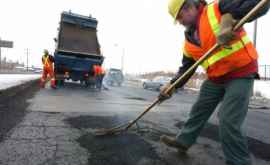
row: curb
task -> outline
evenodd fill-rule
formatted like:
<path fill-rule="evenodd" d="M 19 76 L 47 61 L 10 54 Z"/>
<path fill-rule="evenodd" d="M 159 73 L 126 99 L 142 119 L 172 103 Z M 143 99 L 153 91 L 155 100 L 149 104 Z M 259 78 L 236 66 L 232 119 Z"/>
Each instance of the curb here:
<path fill-rule="evenodd" d="M 35 80 L 30 80 L 23 83 L 6 89 L 0 90 L 0 96 L 1 100 L 0 102 L 4 102 L 5 100 L 18 94 L 19 93 L 24 91 L 31 87 L 32 87 L 38 84 L 39 79 L 33 79 Z"/>

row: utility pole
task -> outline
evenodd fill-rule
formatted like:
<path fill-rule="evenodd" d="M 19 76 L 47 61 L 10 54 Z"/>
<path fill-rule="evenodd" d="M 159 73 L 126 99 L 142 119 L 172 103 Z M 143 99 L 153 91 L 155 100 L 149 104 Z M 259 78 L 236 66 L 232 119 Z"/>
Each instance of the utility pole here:
<path fill-rule="evenodd" d="M 256 49 L 257 37 L 257 22 L 258 24 L 257 20 L 258 22 L 257 18 L 254 23 L 254 27 L 253 40 L 253 44 Z M 254 87 L 253 85 L 252 88 L 252 96 L 255 96 Z"/>
<path fill-rule="evenodd" d="M 125 48 L 121 46 L 121 45 L 119 46 L 119 44 L 114 44 L 115 47 L 118 47 L 118 49 L 120 49 L 120 52 L 122 48 L 122 55 L 121 55 L 121 71 L 123 72 L 124 69 L 124 56 L 125 56 Z M 121 52 L 120 53 L 121 53 Z"/>
<path fill-rule="evenodd" d="M 256 49 L 257 37 L 257 28 L 258 20 L 255 20 L 254 25 L 254 29 L 253 42 Z"/>
<path fill-rule="evenodd" d="M 1 45 L 0 47 L 0 71 L 2 66 L 1 61 Z M 0 41 L 1 43 L 1 39 L 0 37 Z"/>
<path fill-rule="evenodd" d="M 125 50 L 124 47 L 122 51 L 124 52 L 122 52 L 121 61 L 121 68 L 123 74 L 124 72 L 124 58 L 125 54 Z"/>
<path fill-rule="evenodd" d="M 27 47 L 26 51 L 27 61 L 27 73 L 28 71 L 28 57 L 29 51 Z"/>
<path fill-rule="evenodd" d="M 2 67 L 1 60 L 1 44 L 0 46 L 0 71 Z M 0 38 L 0 44 L 1 42 L 1 36 Z"/>

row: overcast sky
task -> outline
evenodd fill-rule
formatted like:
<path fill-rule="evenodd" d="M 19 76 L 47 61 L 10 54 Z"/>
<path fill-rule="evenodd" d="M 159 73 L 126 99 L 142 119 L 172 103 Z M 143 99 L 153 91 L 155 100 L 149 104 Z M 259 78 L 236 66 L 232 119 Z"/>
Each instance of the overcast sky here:
<path fill-rule="evenodd" d="M 2 48 L 2 58 L 5 57 L 14 61 L 26 62 L 26 49 L 29 48 L 29 61 L 30 65 L 41 66 L 41 57 L 44 49 L 48 49 L 53 54 L 55 47 L 53 38 L 57 36 L 57 29 L 59 25 L 60 17 L 61 12 L 70 10 L 75 13 L 86 15 L 90 14 L 99 21 L 98 28 L 98 36 L 103 54 L 106 58 L 105 63 L 106 68 L 114 67 L 121 68 L 121 56 L 124 55 L 124 71 L 131 73 L 140 73 L 160 70 L 171 71 L 176 71 L 181 62 L 183 37 L 183 29 L 180 25 L 174 26 L 172 20 L 167 11 L 167 0 L 70 0 L 27 0 L 23 1 L 17 0 L 0 0 L 0 36 L 2 40 L 9 40 L 14 42 L 14 48 L 10 49 Z M 270 35 L 270 23 L 266 21 L 270 19 L 270 14 L 268 14 L 259 20 L 258 37 L 258 50 L 260 54 L 259 64 L 270 64 L 270 59 L 268 54 L 270 50 L 267 39 Z M 247 29 L 252 40 L 253 35 L 253 24 L 249 24 Z"/>

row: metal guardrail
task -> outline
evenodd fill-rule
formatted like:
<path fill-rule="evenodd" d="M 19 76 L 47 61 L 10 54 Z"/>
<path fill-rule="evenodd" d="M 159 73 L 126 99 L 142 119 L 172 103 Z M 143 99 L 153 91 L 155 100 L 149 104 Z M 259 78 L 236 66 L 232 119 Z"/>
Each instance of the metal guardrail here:
<path fill-rule="evenodd" d="M 270 65 L 259 65 L 259 73 L 262 81 L 263 80 L 270 80 Z"/>

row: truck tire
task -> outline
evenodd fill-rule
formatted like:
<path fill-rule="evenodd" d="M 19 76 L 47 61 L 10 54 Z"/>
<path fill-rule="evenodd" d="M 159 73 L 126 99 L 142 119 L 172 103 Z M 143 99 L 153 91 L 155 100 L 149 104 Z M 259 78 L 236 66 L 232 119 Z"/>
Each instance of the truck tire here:
<path fill-rule="evenodd" d="M 56 85 L 60 87 L 64 85 L 64 80 L 56 80 Z"/>
<path fill-rule="evenodd" d="M 147 86 L 144 82 L 143 84 L 143 88 L 146 89 L 147 89 Z"/>

